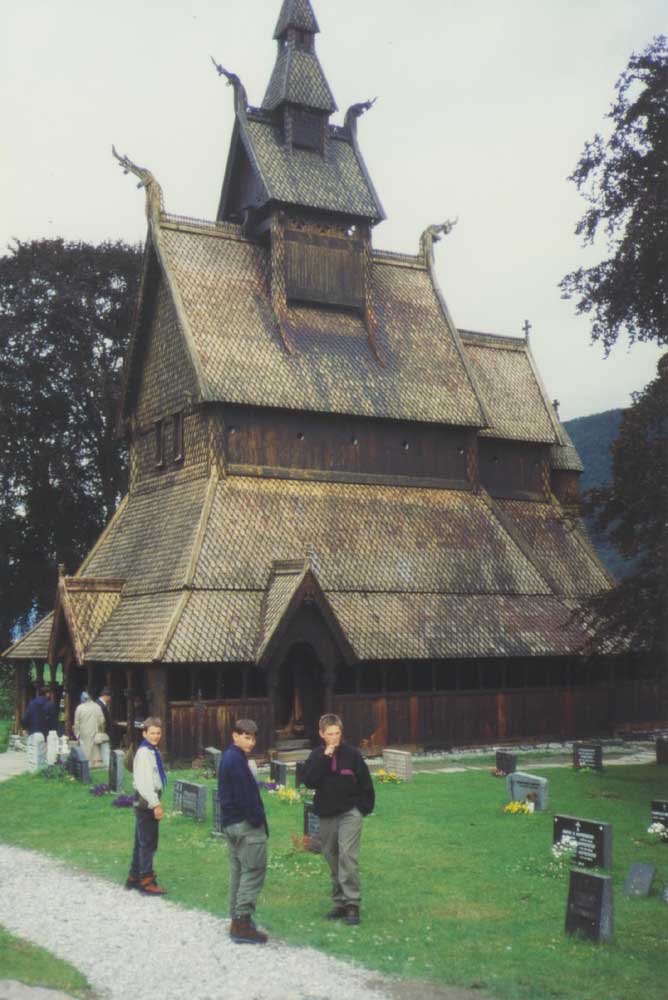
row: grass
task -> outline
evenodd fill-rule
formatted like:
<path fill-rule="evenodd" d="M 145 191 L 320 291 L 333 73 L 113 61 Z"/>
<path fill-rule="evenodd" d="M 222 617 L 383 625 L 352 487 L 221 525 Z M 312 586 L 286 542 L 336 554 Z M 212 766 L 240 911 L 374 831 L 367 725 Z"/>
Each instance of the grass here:
<path fill-rule="evenodd" d="M 0 753 L 5 752 L 7 749 L 9 737 L 11 731 L 12 721 L 8 719 L 0 719 Z"/>
<path fill-rule="evenodd" d="M 0 980 L 4 979 L 18 981 L 26 984 L 60 990 L 77 997 L 89 996 L 89 986 L 85 978 L 74 968 L 42 948 L 31 944 L 14 936 L 0 926 Z"/>
<path fill-rule="evenodd" d="M 659 893 L 668 876 L 668 845 L 656 843 L 647 834 L 650 799 L 665 797 L 668 767 L 634 765 L 609 769 L 600 774 L 556 767 L 549 772 L 552 811 L 612 822 L 614 829 L 615 940 L 606 946 L 563 936 L 568 874 L 553 863 L 550 850 L 553 813 L 513 816 L 502 813 L 506 783 L 481 770 L 455 774 L 419 773 L 412 784 L 378 786 L 377 810 L 365 823 L 361 858 L 363 881 L 363 922 L 358 929 L 324 921 L 330 886 L 323 859 L 294 848 L 293 840 L 301 833 L 302 809 L 265 797 L 271 830 L 269 869 L 257 916 L 269 931 L 293 944 L 309 945 L 384 972 L 477 988 L 505 1000 L 663 1000 L 668 969 L 668 913 Z M 81 785 L 25 775 L 0 785 L 0 839 L 58 856 L 75 866 L 121 883 L 126 873 L 133 831 L 131 810 L 112 809 L 109 797 L 95 798 Z M 227 910 L 227 863 L 225 846 L 210 836 L 210 820 L 201 825 L 168 812 L 161 828 L 161 844 L 155 865 L 173 901 L 224 916 Z M 658 876 L 650 899 L 627 899 L 622 886 L 633 861 L 655 864 Z M 178 775 L 202 780 L 190 771 Z"/>

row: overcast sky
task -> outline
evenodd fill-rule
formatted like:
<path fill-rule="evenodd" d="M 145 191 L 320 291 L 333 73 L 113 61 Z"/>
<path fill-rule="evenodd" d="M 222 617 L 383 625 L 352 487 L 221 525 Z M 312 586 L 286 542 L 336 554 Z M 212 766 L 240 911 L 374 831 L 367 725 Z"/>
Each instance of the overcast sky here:
<path fill-rule="evenodd" d="M 573 303 L 562 301 L 557 285 L 563 274 L 600 256 L 581 249 L 572 231 L 585 203 L 568 180 L 585 142 L 605 126 L 615 81 L 630 57 L 666 28 L 666 0 L 312 0 L 321 29 L 316 48 L 340 110 L 333 120 L 340 123 L 348 104 L 378 95 L 378 104 L 359 122 L 362 150 L 388 218 L 373 234 L 376 247 L 416 252 L 420 231 L 428 224 L 458 217 L 456 229 L 436 247 L 438 277 L 455 322 L 462 328 L 520 336 L 525 318 L 532 323 L 531 345 L 550 396 L 560 398 L 563 419 L 627 405 L 631 394 L 653 377 L 658 351 L 652 347 L 618 345 L 605 362 L 600 348 L 590 346 L 587 319 L 576 318 Z M 261 103 L 275 58 L 274 28 L 282 0 L 25 0 L 5 7 L 0 91 L 5 149 L 0 165 L 0 244 L 3 253 L 10 241 L 62 236 L 67 239 L 144 241 L 144 197 L 111 157 L 111 144 L 152 170 L 163 187 L 167 211 L 207 219 L 215 217 L 233 119 L 232 91 L 214 73 L 209 54 L 242 77 L 253 105 Z"/>

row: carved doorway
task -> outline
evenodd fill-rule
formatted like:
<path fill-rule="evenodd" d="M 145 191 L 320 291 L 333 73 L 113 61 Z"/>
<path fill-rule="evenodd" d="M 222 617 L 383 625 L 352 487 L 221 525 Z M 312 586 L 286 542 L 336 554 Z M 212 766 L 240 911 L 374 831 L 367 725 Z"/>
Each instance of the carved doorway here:
<path fill-rule="evenodd" d="M 280 740 L 308 740 L 312 745 L 316 745 L 318 737 L 318 721 L 324 710 L 324 679 L 323 668 L 312 646 L 305 643 L 299 643 L 290 647 L 278 669 L 275 689 L 274 710 L 276 737 Z"/>

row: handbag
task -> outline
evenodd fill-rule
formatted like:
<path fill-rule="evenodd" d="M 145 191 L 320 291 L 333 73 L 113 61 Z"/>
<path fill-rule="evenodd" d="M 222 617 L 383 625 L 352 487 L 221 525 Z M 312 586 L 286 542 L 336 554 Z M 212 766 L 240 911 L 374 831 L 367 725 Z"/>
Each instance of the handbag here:
<path fill-rule="evenodd" d="M 105 733 L 101 732 L 95 734 L 94 739 L 94 744 L 98 745 L 104 743 L 109 742 L 109 735 Z"/>

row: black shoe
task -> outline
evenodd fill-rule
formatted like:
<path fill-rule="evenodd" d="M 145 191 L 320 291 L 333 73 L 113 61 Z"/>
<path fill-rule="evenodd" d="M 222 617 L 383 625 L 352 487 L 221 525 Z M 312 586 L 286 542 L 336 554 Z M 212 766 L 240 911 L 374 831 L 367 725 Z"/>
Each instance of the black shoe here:
<path fill-rule="evenodd" d="M 345 908 L 344 920 L 347 925 L 358 925 L 360 922 L 360 918 L 359 907 L 354 904 L 348 904 Z"/>
<path fill-rule="evenodd" d="M 326 914 L 326 918 L 332 920 L 341 919 L 345 918 L 347 910 L 345 906 L 339 904 L 335 904 L 331 910 Z"/>

